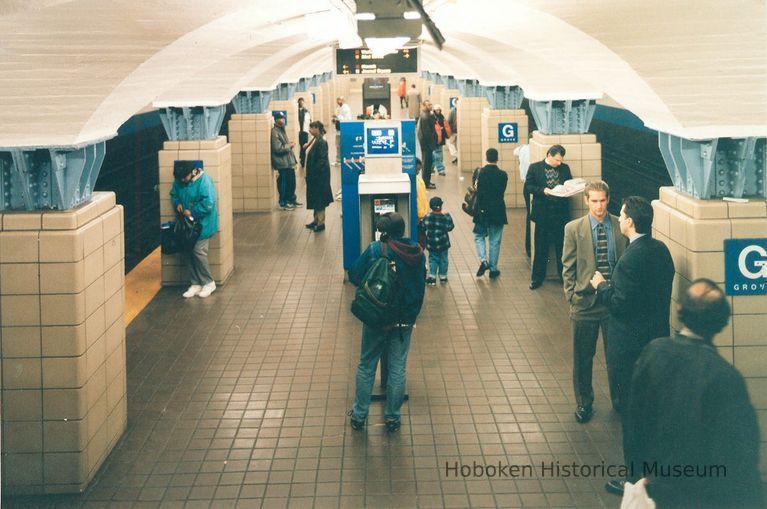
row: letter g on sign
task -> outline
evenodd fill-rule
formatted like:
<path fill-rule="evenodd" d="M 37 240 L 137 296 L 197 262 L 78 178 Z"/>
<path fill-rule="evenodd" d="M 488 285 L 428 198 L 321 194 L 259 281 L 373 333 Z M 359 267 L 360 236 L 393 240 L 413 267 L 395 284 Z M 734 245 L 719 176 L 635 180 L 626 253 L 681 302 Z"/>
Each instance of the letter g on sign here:
<path fill-rule="evenodd" d="M 750 245 L 742 250 L 738 258 L 738 268 L 743 276 L 749 279 L 767 278 L 767 250 L 758 245 Z M 755 271 L 752 270 L 747 263 L 747 257 L 753 253 L 758 254 L 761 259 L 755 260 L 752 264 L 752 266 L 759 270 Z"/>

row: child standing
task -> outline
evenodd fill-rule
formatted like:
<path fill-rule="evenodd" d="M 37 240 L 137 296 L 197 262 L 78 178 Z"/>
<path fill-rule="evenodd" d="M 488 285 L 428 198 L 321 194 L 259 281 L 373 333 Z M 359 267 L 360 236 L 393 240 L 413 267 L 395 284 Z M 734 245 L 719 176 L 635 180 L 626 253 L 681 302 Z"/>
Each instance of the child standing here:
<path fill-rule="evenodd" d="M 427 214 L 423 220 L 423 224 L 427 239 L 427 248 L 429 252 L 429 275 L 426 280 L 427 284 L 432 286 L 436 285 L 436 278 L 438 273 L 441 284 L 447 282 L 448 262 L 448 250 L 450 246 L 449 236 L 448 232 L 454 229 L 454 224 L 450 214 L 442 212 L 443 200 L 439 197 L 432 197 L 429 203 L 432 212 Z"/>

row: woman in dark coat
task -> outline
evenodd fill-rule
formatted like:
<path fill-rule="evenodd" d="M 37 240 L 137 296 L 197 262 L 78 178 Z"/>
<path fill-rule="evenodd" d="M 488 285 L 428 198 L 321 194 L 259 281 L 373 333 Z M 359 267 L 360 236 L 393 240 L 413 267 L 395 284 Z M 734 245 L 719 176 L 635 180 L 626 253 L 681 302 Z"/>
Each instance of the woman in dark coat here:
<path fill-rule="evenodd" d="M 314 220 L 305 226 L 315 232 L 322 232 L 325 228 L 325 208 L 334 201 L 333 195 L 330 184 L 330 166 L 328 156 L 328 144 L 324 138 L 325 130 L 324 125 L 318 121 L 313 121 L 309 127 L 309 133 L 314 137 L 305 145 L 306 157 L 306 208 L 314 210 Z"/>

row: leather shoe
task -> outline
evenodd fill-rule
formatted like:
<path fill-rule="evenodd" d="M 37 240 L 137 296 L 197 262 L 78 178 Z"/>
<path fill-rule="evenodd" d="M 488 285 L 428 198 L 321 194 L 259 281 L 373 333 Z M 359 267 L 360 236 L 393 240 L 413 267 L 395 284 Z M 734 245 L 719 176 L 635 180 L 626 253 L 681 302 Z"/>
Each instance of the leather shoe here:
<path fill-rule="evenodd" d="M 314 222 L 312 222 L 307 224 L 304 226 L 308 229 L 314 229 L 316 225 L 316 223 Z"/>
<path fill-rule="evenodd" d="M 487 262 L 486 261 L 482 261 L 480 265 L 476 274 L 476 277 L 482 277 L 489 268 L 489 266 Z"/>
<path fill-rule="evenodd" d="M 590 421 L 593 415 L 593 411 L 592 407 L 588 407 L 578 406 L 575 411 L 575 417 L 577 422 L 582 424 Z"/>
<path fill-rule="evenodd" d="M 621 496 L 624 494 L 624 490 L 626 481 L 624 480 L 613 479 L 605 483 L 605 488 L 607 492 L 612 494 Z"/>
<path fill-rule="evenodd" d="M 490 270 L 489 277 L 492 279 L 494 279 L 500 276 L 500 270 Z"/>
<path fill-rule="evenodd" d="M 529 285 L 529 289 L 532 290 L 534 290 L 542 286 L 542 282 L 534 281 L 532 281 Z"/>

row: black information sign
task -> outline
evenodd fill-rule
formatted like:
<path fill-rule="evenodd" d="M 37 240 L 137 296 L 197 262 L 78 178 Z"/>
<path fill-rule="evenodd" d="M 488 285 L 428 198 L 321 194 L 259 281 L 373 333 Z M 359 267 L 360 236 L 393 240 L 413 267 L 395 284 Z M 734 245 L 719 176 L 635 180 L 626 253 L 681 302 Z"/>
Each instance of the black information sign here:
<path fill-rule="evenodd" d="M 417 48 L 400 49 L 395 53 L 389 54 L 381 58 L 373 58 L 371 51 L 367 49 L 359 48 L 355 49 L 336 49 L 337 74 L 379 74 L 402 73 L 417 73 Z"/>

